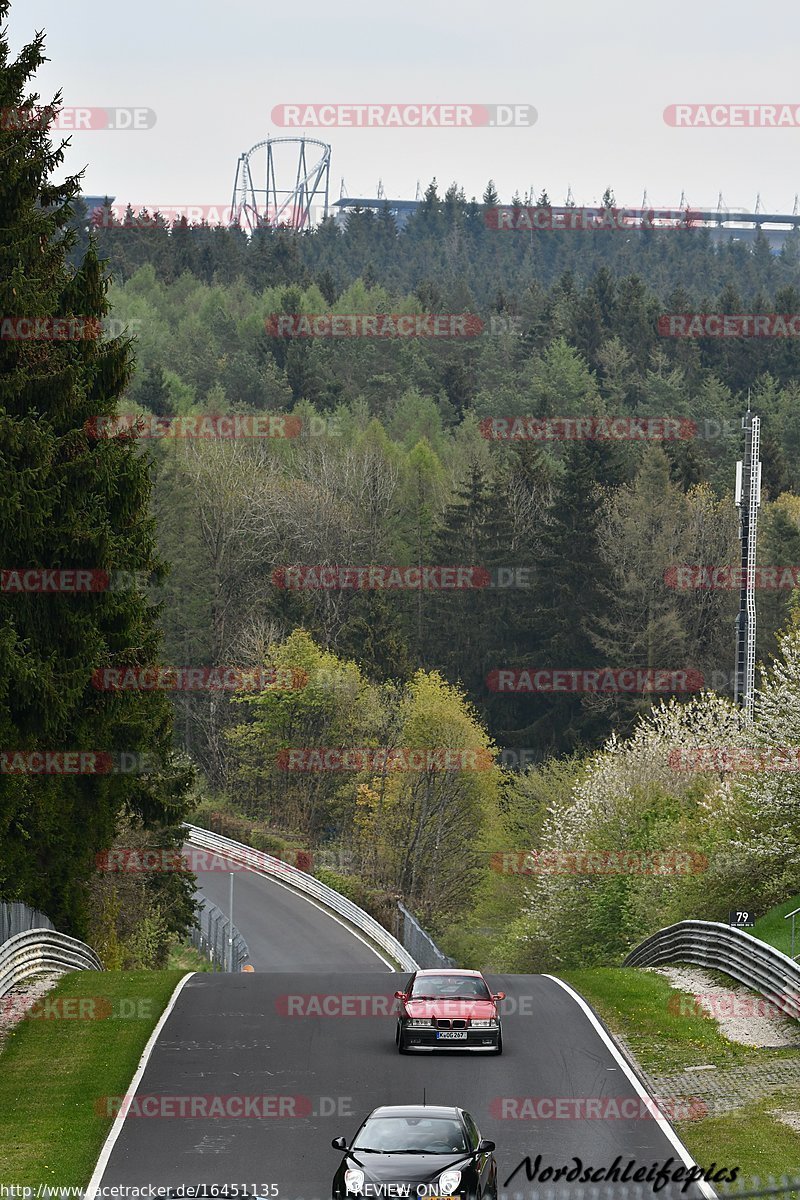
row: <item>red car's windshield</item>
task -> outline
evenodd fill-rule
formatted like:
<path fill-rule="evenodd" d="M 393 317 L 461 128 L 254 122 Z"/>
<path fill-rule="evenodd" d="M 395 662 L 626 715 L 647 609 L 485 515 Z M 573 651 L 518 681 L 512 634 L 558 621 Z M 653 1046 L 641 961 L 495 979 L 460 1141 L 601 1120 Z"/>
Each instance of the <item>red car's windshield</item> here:
<path fill-rule="evenodd" d="M 489 990 L 483 979 L 476 977 L 468 977 L 449 975 L 422 976 L 415 980 L 411 994 L 411 998 L 415 999 L 428 998 L 461 998 L 483 1000 L 487 1000 L 491 998 Z"/>

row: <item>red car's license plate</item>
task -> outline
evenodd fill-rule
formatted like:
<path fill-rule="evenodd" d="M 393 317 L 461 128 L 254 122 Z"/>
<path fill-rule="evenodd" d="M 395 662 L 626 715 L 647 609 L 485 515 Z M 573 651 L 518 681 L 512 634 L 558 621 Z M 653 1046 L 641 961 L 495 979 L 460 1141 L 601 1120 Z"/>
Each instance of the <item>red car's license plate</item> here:
<path fill-rule="evenodd" d="M 437 1040 L 467 1040 L 467 1030 L 463 1031 L 437 1031 Z"/>

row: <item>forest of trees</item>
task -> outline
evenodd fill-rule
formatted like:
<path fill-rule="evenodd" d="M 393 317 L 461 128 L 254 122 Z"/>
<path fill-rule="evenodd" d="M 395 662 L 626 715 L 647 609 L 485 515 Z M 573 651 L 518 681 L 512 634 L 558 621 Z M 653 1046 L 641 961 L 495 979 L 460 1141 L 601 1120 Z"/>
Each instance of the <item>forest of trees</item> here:
<path fill-rule="evenodd" d="M 114 314 L 136 336 L 139 367 L 123 402 L 128 412 L 165 418 L 229 412 L 291 413 L 298 421 L 299 436 L 284 438 L 141 437 L 152 460 L 159 550 L 172 569 L 158 588 L 166 663 L 280 663 L 310 672 L 306 689 L 251 698 L 176 696 L 178 741 L 200 767 L 206 798 L 199 818 L 277 852 L 281 846 L 338 847 L 352 861 L 349 878 L 329 879 L 380 915 L 398 894 L 462 957 L 483 963 L 500 927 L 508 932 L 497 966 L 545 964 L 572 927 L 525 914 L 568 911 L 555 881 L 500 877 L 488 866 L 494 852 L 551 839 L 552 803 L 569 806 L 609 735 L 642 737 L 662 698 L 644 694 L 511 694 L 492 691 L 487 678 L 499 669 L 634 667 L 694 671 L 728 712 L 738 591 L 671 587 L 679 564 L 736 564 L 740 556 L 732 485 L 747 404 L 762 417 L 763 497 L 759 561 L 777 565 L 800 563 L 800 392 L 794 341 L 660 338 L 661 312 L 800 312 L 796 238 L 774 257 L 765 243 L 712 246 L 708 233 L 496 235 L 455 187 L 440 201 L 432 184 L 421 211 L 398 233 L 389 214 L 358 213 L 305 234 L 266 228 L 248 242 L 237 230 L 125 225 L 97 232 L 112 275 Z M 472 774 L 286 773 L 279 756 L 288 746 L 402 745 L 403 712 L 427 707 L 430 730 L 410 744 L 433 745 L 435 695 L 448 713 L 444 745 L 491 747 L 499 761 L 529 769 Z M 597 881 L 598 923 L 592 932 L 599 960 L 651 925 L 665 904 L 676 915 L 721 915 L 743 875 L 729 866 L 703 880 Z M 474 313 L 485 332 L 462 340 L 276 337 L 276 315 Z M 296 589 L 285 586 L 286 567 L 467 564 L 486 570 L 492 586 L 462 590 Z M 658 440 L 498 440 L 486 435 L 491 417 L 670 417 L 683 422 L 683 436 Z M 647 815 L 701 802 L 707 788 L 684 778 L 665 788 L 662 770 L 639 817 L 691 848 L 703 838 L 685 814 L 675 827 Z M 759 592 L 759 662 L 771 659 L 790 614 L 791 591 Z M 779 897 L 773 860 L 750 869 L 751 886 Z M 636 895 L 630 920 L 603 925 L 608 910 L 630 890 Z M 467 888 L 475 897 L 474 919 L 451 928 Z M 461 829 L 462 853 L 441 856 L 442 839 Z M 683 693 L 672 701 L 693 714 L 696 698 Z M 599 826 L 587 834 L 590 845 L 609 843 Z M 564 960 L 586 953 L 581 938 Z"/>
<path fill-rule="evenodd" d="M 331 224 L 306 234 L 267 229 L 248 243 L 228 229 L 102 228 L 99 251 L 109 255 L 115 318 L 136 334 L 139 368 L 126 393 L 128 409 L 167 418 L 201 412 L 291 412 L 303 422 L 300 437 L 283 439 L 141 438 L 155 460 L 155 499 L 161 552 L 173 569 L 161 592 L 167 651 L 172 660 L 206 664 L 245 660 L 266 629 L 273 638 L 302 624 L 328 648 L 356 658 L 377 679 L 408 678 L 415 669 L 436 669 L 463 686 L 500 746 L 526 748 L 535 758 L 590 747 L 642 709 L 642 699 L 492 694 L 485 677 L 501 668 L 627 666 L 694 670 L 714 689 L 730 694 L 735 590 L 677 590 L 666 582 L 675 564 L 738 562 L 737 515 L 732 499 L 735 460 L 742 454 L 741 417 L 748 404 L 763 417 L 763 563 L 797 562 L 800 424 L 794 342 L 660 339 L 656 322 L 661 311 L 793 311 L 799 308 L 793 242 L 779 256 L 730 244 L 714 251 L 703 231 L 623 234 L 552 234 L 541 251 L 571 261 L 576 236 L 607 243 L 594 250 L 627 267 L 636 237 L 642 270 L 658 257 L 666 292 L 603 264 L 582 283 L 567 269 L 546 289 L 547 269 L 531 248 L 513 251 L 514 234 L 493 242 L 477 211 L 451 191 L 442 203 L 430 199 L 400 234 L 369 213 L 355 214 L 342 232 Z M 487 569 L 498 586 L 457 592 L 293 591 L 274 586 L 274 571 L 289 564 L 473 564 Z M 273 314 L 475 312 L 486 331 L 465 339 L 284 338 L 267 332 Z M 672 417 L 684 423 L 685 436 L 651 441 L 496 440 L 487 435 L 490 418 L 599 416 Z M 222 710 L 189 701 L 180 706 L 184 742 L 219 783 Z M 768 653 L 787 612 L 787 591 L 760 596 L 759 656 Z M 495 254 L 511 256 L 500 265 L 517 282 L 475 302 L 475 265 Z M 418 253 L 428 263 L 433 242 L 447 255 L 436 285 L 411 276 L 412 291 L 393 290 Z M 678 280 L 726 280 L 718 293 L 703 299 Z M 342 279 L 357 246 L 360 274 Z"/>

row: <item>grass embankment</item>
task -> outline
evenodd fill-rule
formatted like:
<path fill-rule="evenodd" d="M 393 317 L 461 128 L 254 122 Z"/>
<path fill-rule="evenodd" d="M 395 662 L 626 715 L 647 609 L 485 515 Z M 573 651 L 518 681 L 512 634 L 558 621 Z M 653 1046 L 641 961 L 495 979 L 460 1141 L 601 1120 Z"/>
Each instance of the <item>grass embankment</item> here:
<path fill-rule="evenodd" d="M 643 970 L 620 968 L 601 968 L 560 972 L 560 977 L 576 989 L 596 1010 L 612 1032 L 624 1038 L 643 1070 L 651 1077 L 703 1066 L 713 1066 L 720 1074 L 738 1067 L 759 1066 L 767 1070 L 771 1064 L 800 1056 L 800 1049 L 767 1049 L 738 1045 L 722 1035 L 714 1018 L 689 1012 L 685 1015 L 669 1005 L 676 992 L 664 977 Z M 744 1178 L 788 1175 L 800 1179 L 800 1135 L 769 1113 L 777 1109 L 800 1112 L 800 1077 L 796 1088 L 748 1104 L 726 1115 L 674 1122 L 682 1140 L 700 1165 L 738 1166 Z M 705 1071 L 697 1072 L 698 1087 L 702 1086 Z M 736 1075 L 730 1076 L 733 1091 Z"/>
<path fill-rule="evenodd" d="M 37 1187 L 41 1183 L 60 1186 L 86 1186 L 114 1116 L 107 1114 L 104 1098 L 125 1095 L 149 1037 L 184 971 L 156 972 L 74 972 L 62 978 L 40 1003 L 40 1016 L 26 1017 L 11 1033 L 0 1053 L 0 1141 L 3 1178 L 20 1185 Z"/>
<path fill-rule="evenodd" d="M 192 945 L 176 944 L 170 950 L 168 961 L 168 969 L 183 972 L 213 972 L 215 969 L 211 962 Z"/>
<path fill-rule="evenodd" d="M 766 942 L 787 955 L 791 955 L 791 929 L 792 921 L 784 919 L 787 914 L 800 907 L 800 895 L 796 895 L 783 903 L 770 910 L 761 918 L 757 920 L 753 929 L 748 931 L 761 940 Z M 796 931 L 795 955 L 800 954 L 800 913 L 795 917 Z"/>

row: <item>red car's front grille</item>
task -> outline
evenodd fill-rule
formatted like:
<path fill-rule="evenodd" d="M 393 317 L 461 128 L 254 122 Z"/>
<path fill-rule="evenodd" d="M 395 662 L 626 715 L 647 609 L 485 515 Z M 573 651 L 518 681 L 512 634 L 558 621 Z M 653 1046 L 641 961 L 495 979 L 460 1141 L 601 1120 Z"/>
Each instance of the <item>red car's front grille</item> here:
<path fill-rule="evenodd" d="M 436 1028 L 441 1029 L 465 1029 L 467 1026 L 467 1021 L 464 1019 L 436 1019 Z"/>

